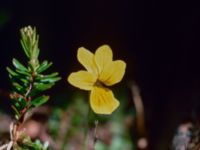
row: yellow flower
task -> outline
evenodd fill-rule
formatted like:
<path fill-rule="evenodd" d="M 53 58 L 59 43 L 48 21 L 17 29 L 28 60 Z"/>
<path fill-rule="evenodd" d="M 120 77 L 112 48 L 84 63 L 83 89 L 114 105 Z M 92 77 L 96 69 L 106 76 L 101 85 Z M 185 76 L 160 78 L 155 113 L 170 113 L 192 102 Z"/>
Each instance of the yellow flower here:
<path fill-rule="evenodd" d="M 113 54 L 111 49 L 108 45 L 104 45 L 102 46 L 101 46 L 96 50 L 95 54 L 92 53 L 88 50 L 83 47 L 79 48 L 78 51 L 77 57 L 79 62 L 87 69 L 85 70 L 79 70 L 81 71 L 71 73 L 68 78 L 68 82 L 74 86 L 79 88 L 85 90 L 91 91 L 90 96 L 90 104 L 93 111 L 98 114 L 111 114 L 119 105 L 119 101 L 115 98 L 113 92 L 107 87 L 113 85 L 121 81 L 123 77 L 125 72 L 126 64 L 124 61 L 120 60 L 113 61 Z"/>

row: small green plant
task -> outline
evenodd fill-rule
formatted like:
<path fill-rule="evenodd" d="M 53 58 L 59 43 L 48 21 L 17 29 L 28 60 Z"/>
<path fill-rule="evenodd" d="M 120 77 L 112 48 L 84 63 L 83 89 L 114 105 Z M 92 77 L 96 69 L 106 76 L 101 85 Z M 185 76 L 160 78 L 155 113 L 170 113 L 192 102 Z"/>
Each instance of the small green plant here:
<path fill-rule="evenodd" d="M 46 142 L 43 146 L 37 139 L 35 142 L 31 141 L 30 137 L 27 136 L 20 128 L 27 119 L 32 109 L 38 107 L 42 105 L 48 101 L 49 97 L 48 95 L 43 95 L 42 92 L 51 88 L 55 83 L 61 79 L 56 72 L 49 74 L 44 73 L 53 63 L 46 60 L 40 62 L 38 58 L 39 57 L 40 49 L 38 48 L 39 36 L 36 31 L 36 29 L 29 26 L 21 29 L 21 39 L 20 41 L 24 52 L 28 60 L 27 65 L 14 58 L 12 61 L 14 68 L 12 69 L 9 67 L 6 68 L 9 74 L 9 77 L 13 88 L 13 92 L 9 95 L 12 100 L 12 106 L 11 106 L 14 111 L 15 117 L 15 121 L 11 124 L 10 129 L 10 142 L 0 147 L 0 149 L 6 149 L 23 150 L 27 149 L 36 150 L 43 150 L 47 149 L 48 145 Z"/>

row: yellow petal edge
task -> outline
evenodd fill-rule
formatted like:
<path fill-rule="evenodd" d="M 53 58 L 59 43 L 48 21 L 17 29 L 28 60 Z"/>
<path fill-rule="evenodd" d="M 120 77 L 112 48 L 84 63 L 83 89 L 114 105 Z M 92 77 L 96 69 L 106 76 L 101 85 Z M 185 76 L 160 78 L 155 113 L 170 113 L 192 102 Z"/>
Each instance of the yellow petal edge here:
<path fill-rule="evenodd" d="M 90 51 L 83 47 L 80 47 L 78 50 L 77 54 L 77 58 L 80 63 L 85 67 L 88 72 L 95 74 L 97 74 L 97 67 L 94 60 L 94 54 L 90 52 Z"/>
<path fill-rule="evenodd" d="M 93 88 L 93 86 L 97 79 L 97 77 L 96 77 L 92 74 L 86 71 L 77 71 L 79 72 L 74 72 L 69 75 L 68 80 L 69 83 L 74 86 L 84 90 L 92 90 Z"/>
<path fill-rule="evenodd" d="M 90 104 L 93 111 L 98 114 L 103 114 L 107 115 L 111 114 L 114 110 L 116 110 L 119 105 L 119 101 L 115 99 L 115 98 L 112 91 L 107 88 L 96 86 L 95 86 L 91 92 L 90 97 Z"/>
<path fill-rule="evenodd" d="M 105 67 L 105 66 L 111 62 L 112 62 L 113 56 L 112 49 L 107 45 L 103 45 L 101 46 L 96 50 L 95 54 L 94 58 L 95 56 L 95 62 L 98 68 L 99 73 L 103 72 L 102 71 Z"/>
<path fill-rule="evenodd" d="M 101 74 L 100 73 L 99 80 L 102 82 L 106 85 L 109 86 L 113 85 L 120 82 L 122 79 L 125 73 L 126 65 L 127 64 L 123 61 L 121 60 L 117 60 L 115 61 L 114 61 L 105 67 Z"/>

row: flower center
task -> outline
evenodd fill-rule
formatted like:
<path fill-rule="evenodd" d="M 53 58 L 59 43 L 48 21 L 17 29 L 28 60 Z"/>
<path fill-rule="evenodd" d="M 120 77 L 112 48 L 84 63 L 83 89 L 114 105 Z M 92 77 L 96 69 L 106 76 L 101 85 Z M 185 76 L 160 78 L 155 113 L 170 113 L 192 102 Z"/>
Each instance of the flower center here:
<path fill-rule="evenodd" d="M 101 87 L 106 87 L 106 85 L 100 81 L 98 80 L 97 80 L 94 85 L 94 86 Z"/>
<path fill-rule="evenodd" d="M 102 86 L 102 82 L 98 80 L 97 80 L 94 85 L 97 86 Z"/>

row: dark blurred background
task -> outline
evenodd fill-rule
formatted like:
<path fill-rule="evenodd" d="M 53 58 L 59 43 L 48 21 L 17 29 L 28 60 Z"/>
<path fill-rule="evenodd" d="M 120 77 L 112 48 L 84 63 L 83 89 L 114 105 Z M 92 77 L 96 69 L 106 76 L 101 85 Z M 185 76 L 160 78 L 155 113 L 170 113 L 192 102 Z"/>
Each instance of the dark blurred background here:
<path fill-rule="evenodd" d="M 5 67 L 11 65 L 11 61 L 13 57 L 24 59 L 20 45 L 19 38 L 20 38 L 19 29 L 27 25 L 31 25 L 36 27 L 40 35 L 41 58 L 50 60 L 54 62 L 53 70 L 59 71 L 63 79 L 52 91 L 51 95 L 55 95 L 59 91 L 66 92 L 69 86 L 66 82 L 66 78 L 69 73 L 81 69 L 76 60 L 77 47 L 83 46 L 93 51 L 102 44 L 109 44 L 114 52 L 114 59 L 118 58 L 127 61 L 127 66 L 126 75 L 124 79 L 126 83 L 133 80 L 139 85 L 143 99 L 145 110 L 151 149 L 167 149 L 177 126 L 183 120 L 189 118 L 198 118 L 198 110 L 200 102 L 200 42 L 200 9 L 198 4 L 185 2 L 165 1 L 156 1 L 112 0 L 108 1 L 104 0 L 84 1 L 79 0 L 69 1 L 60 0 L 54 1 L 27 1 L 1 0 L 0 5 L 0 90 L 10 89 L 9 81 Z M 6 109 L 10 107 L 1 95 L 1 104 L 2 108 Z"/>

